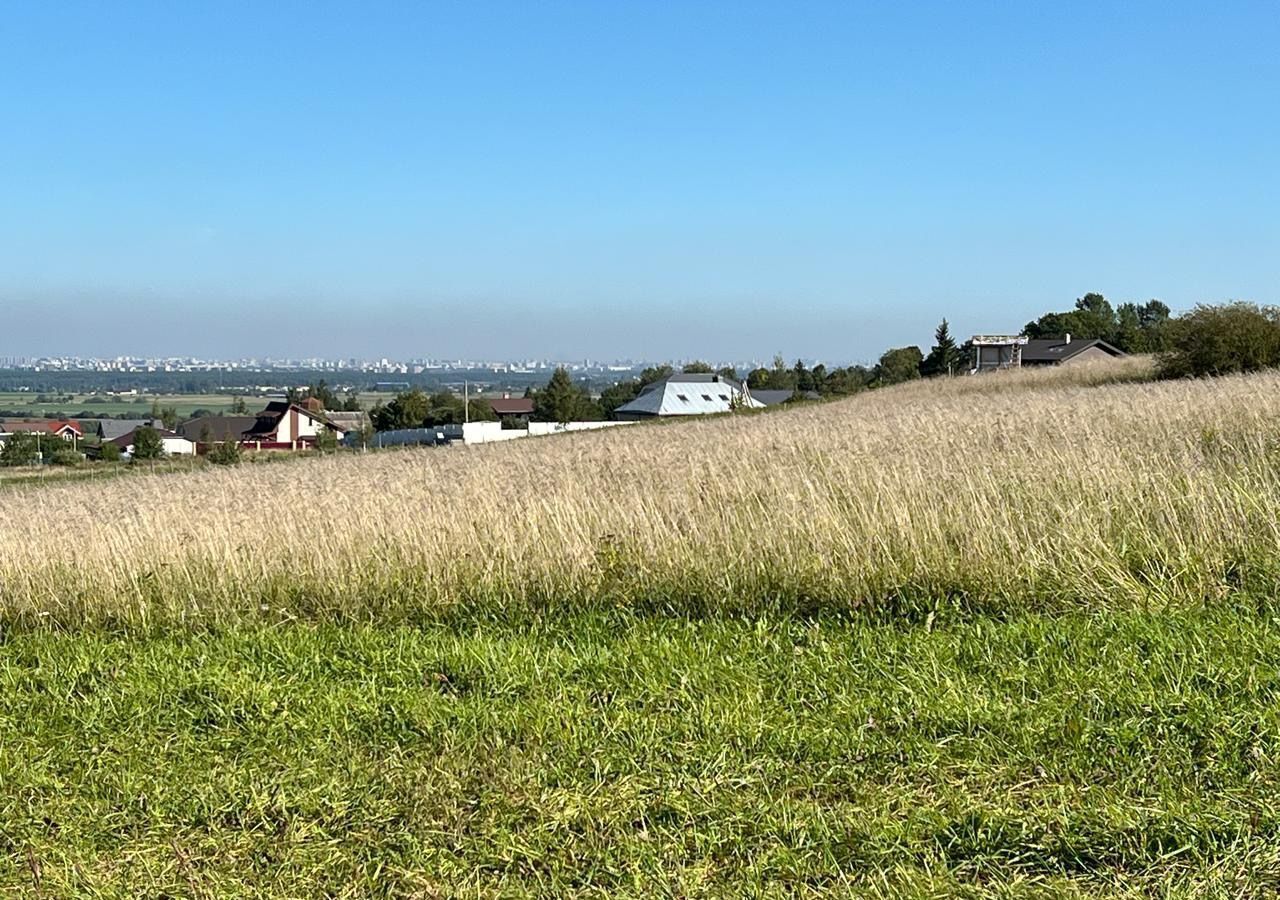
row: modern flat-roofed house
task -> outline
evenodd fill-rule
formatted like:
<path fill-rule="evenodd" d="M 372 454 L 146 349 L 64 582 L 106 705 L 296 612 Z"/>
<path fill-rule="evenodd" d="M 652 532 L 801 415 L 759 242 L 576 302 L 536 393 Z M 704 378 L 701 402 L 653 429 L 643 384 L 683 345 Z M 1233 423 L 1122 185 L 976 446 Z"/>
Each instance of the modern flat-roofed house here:
<path fill-rule="evenodd" d="M 763 408 L 765 404 L 753 398 L 739 382 L 716 374 L 682 373 L 672 375 L 644 386 L 636 398 L 614 410 L 614 418 L 625 421 L 665 416 L 702 415 L 724 413 L 736 408 Z"/>
<path fill-rule="evenodd" d="M 1074 364 L 1096 361 L 1102 361 L 1123 357 L 1128 355 L 1102 339 L 1074 339 L 1068 334 L 1061 338 L 1041 339 L 1028 340 L 1022 351 L 1022 366 L 1036 366 Z"/>
<path fill-rule="evenodd" d="M 972 372 L 977 373 L 1020 367 L 1022 363 L 1022 352 L 1029 340 L 1025 336 L 1017 335 L 982 334 L 973 336 L 970 342 L 974 349 L 974 356 Z"/>

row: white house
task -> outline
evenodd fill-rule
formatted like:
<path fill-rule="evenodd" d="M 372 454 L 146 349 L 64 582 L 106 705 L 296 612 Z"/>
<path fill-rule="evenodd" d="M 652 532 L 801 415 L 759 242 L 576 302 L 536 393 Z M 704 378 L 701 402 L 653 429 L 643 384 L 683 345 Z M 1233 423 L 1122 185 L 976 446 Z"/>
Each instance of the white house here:
<path fill-rule="evenodd" d="M 196 444 L 184 437 L 176 433 L 162 429 L 154 429 L 159 433 L 164 454 L 170 456 L 196 455 Z M 137 428 L 125 434 L 108 442 L 121 448 L 121 455 L 126 458 L 132 457 L 135 445 L 135 437 Z"/>
<path fill-rule="evenodd" d="M 613 415 L 620 420 L 632 420 L 664 416 L 702 415 L 728 412 L 736 408 L 762 408 L 766 405 L 754 399 L 739 382 L 716 374 L 681 373 L 650 383 L 643 388 L 635 399 L 617 408 Z"/>

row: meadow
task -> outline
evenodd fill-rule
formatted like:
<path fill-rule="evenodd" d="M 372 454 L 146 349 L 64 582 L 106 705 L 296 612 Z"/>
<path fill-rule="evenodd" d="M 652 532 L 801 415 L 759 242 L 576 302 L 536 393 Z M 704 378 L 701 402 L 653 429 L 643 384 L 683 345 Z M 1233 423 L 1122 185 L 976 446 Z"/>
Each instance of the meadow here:
<path fill-rule="evenodd" d="M 190 416 L 194 411 L 202 409 L 217 413 L 230 413 L 235 398 L 227 394 L 146 394 L 133 397 L 78 393 L 60 395 L 25 391 L 0 392 L 0 409 L 11 415 L 38 417 L 75 416 L 85 411 L 97 417 L 149 418 L 153 404 L 157 403 L 163 408 L 174 408 L 180 417 Z M 247 401 L 251 406 L 258 401 L 248 397 Z"/>
<path fill-rule="evenodd" d="M 908 384 L 829 404 L 474 447 L 315 458 L 290 463 L 14 487 L 0 494 L 0 886 L 45 896 L 564 896 L 1268 896 L 1280 889 L 1280 608 L 1275 601 L 1280 559 L 1280 374 L 1158 383 L 1140 359 L 1124 365 Z"/>

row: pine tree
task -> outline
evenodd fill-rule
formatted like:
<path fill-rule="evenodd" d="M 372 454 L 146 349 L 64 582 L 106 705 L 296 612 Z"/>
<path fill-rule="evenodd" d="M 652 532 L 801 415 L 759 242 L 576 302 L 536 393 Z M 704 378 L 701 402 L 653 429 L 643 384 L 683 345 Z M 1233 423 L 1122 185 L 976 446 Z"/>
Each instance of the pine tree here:
<path fill-rule="evenodd" d="M 921 374 L 926 377 L 954 374 L 962 369 L 963 365 L 962 351 L 958 348 L 949 330 L 949 322 L 944 318 L 935 331 L 935 343 L 920 367 Z"/>
<path fill-rule="evenodd" d="M 574 421 L 579 417 L 583 404 L 583 390 L 573 383 L 567 371 L 562 367 L 557 367 L 545 388 L 537 392 L 535 399 L 535 416 L 536 420 L 563 423 Z"/>

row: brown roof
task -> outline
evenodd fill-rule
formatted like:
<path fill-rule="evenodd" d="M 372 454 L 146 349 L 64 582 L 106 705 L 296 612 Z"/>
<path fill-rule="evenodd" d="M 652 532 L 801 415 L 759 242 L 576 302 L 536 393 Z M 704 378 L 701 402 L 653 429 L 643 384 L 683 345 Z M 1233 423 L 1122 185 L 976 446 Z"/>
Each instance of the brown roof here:
<path fill-rule="evenodd" d="M 188 440 L 202 442 L 235 440 L 239 441 L 243 439 L 246 432 L 252 428 L 258 419 L 254 416 L 224 416 L 216 415 L 190 419 L 179 424 L 176 429 L 177 433 Z"/>
<path fill-rule="evenodd" d="M 534 408 L 534 402 L 532 398 L 492 398 L 489 402 L 494 412 L 499 415 L 528 415 L 532 413 Z"/>

